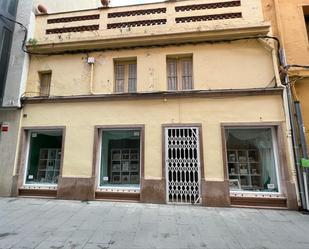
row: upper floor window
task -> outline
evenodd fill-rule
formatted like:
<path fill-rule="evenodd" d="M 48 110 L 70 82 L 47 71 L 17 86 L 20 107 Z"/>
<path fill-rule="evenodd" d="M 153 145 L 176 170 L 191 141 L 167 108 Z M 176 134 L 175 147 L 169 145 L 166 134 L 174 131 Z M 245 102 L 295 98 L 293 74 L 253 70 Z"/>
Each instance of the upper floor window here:
<path fill-rule="evenodd" d="M 5 86 L 7 72 L 8 68 L 10 53 L 11 44 L 12 36 L 12 32 L 8 29 L 4 27 L 2 28 L 4 29 L 0 30 L 0 99 L 3 97 Z"/>
<path fill-rule="evenodd" d="M 303 10 L 304 16 L 306 26 L 307 36 L 309 40 L 309 6 L 303 6 Z"/>
<path fill-rule="evenodd" d="M 115 61 L 115 92 L 117 93 L 132 92 L 136 92 L 137 90 L 137 65 L 136 58 L 135 60 L 117 61 Z"/>
<path fill-rule="evenodd" d="M 50 89 L 52 73 L 49 71 L 47 72 L 41 72 L 39 73 L 40 81 L 40 96 L 49 96 L 50 94 Z"/>
<path fill-rule="evenodd" d="M 167 57 L 167 64 L 168 90 L 176 91 L 177 90 L 189 90 L 193 89 L 193 72 L 192 74 L 193 69 L 192 56 L 171 56 Z"/>

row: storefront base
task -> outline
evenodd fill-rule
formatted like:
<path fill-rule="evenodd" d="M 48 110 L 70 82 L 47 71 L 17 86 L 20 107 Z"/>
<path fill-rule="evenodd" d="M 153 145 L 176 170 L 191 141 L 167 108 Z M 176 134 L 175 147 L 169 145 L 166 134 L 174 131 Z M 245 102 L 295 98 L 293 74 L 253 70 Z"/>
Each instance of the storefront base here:
<path fill-rule="evenodd" d="M 36 197 L 53 198 L 69 200 L 78 200 L 82 201 L 103 200 L 122 201 L 160 204 L 166 204 L 165 180 L 143 180 L 142 183 L 143 187 L 140 192 L 132 192 L 118 191 L 108 192 L 94 189 L 94 179 L 90 178 L 61 178 L 57 189 L 31 188 L 22 187 L 17 190 L 17 196 L 28 197 Z M 202 201 L 200 205 L 210 207 L 242 207 L 261 208 L 282 209 L 297 210 L 298 208 L 297 201 L 291 195 L 290 198 L 280 196 L 248 196 L 230 195 L 229 190 L 229 185 L 228 181 L 217 182 L 215 181 L 202 181 Z"/>
<path fill-rule="evenodd" d="M 287 198 L 281 197 L 237 197 L 233 196 L 229 199 L 231 199 L 231 206 L 240 207 L 257 207 L 280 208 L 287 208 Z"/>
<path fill-rule="evenodd" d="M 94 200 L 95 198 L 95 193 L 94 189 L 95 179 L 93 178 L 80 178 L 64 177 L 60 177 L 59 180 L 58 187 L 57 198 L 61 199 L 76 200 L 83 200 L 81 201 Z"/>
<path fill-rule="evenodd" d="M 203 180 L 202 183 L 202 204 L 203 206 L 216 207 L 229 207 L 230 205 L 229 190 L 229 185 L 228 181 L 207 181 Z"/>

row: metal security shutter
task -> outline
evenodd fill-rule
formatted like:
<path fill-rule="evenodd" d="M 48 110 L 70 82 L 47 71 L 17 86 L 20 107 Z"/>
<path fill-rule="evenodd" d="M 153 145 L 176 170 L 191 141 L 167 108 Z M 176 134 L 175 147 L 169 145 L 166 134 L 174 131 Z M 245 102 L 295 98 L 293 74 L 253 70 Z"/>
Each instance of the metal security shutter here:
<path fill-rule="evenodd" d="M 186 127 L 184 128 L 181 127 L 177 128 L 165 128 L 165 159 L 167 194 L 167 203 L 190 203 L 195 204 L 201 201 L 200 197 L 201 193 L 200 188 L 200 160 L 199 129 L 195 127 Z"/>

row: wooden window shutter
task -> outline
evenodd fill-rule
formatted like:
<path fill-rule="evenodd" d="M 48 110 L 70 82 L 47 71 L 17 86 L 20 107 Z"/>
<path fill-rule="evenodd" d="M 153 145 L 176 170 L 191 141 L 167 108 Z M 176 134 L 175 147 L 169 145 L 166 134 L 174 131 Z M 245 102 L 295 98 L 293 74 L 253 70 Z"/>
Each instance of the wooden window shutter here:
<path fill-rule="evenodd" d="M 48 96 L 50 95 L 50 91 L 51 79 L 52 73 L 50 72 L 47 73 L 43 72 L 45 73 L 40 73 L 40 95 L 43 96 Z"/>
<path fill-rule="evenodd" d="M 189 90 L 193 88 L 192 79 L 192 59 L 186 59 L 181 61 L 182 73 L 182 89 L 185 90 Z"/>
<path fill-rule="evenodd" d="M 177 75 L 177 60 L 168 60 L 167 65 L 168 84 L 168 90 L 177 90 L 177 82 L 178 84 Z"/>
<path fill-rule="evenodd" d="M 129 63 L 129 67 L 128 82 L 128 92 L 136 92 L 137 90 L 137 64 L 135 63 L 131 63 L 130 65 Z"/>
<path fill-rule="evenodd" d="M 125 76 L 125 65 L 123 64 L 116 64 L 115 67 L 115 91 L 118 92 L 124 92 Z"/>

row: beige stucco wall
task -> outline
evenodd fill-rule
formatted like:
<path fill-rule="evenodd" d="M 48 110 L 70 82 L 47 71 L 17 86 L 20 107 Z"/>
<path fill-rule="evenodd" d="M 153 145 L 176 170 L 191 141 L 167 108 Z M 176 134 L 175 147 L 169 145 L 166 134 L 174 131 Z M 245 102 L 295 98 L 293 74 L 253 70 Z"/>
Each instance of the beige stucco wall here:
<path fill-rule="evenodd" d="M 135 57 L 137 60 L 137 87 L 139 92 L 160 91 L 167 91 L 166 59 L 167 55 L 184 54 L 193 54 L 193 67 L 194 89 L 198 90 L 242 88 L 263 88 L 269 86 L 274 86 L 274 70 L 271 52 L 260 43 L 256 41 L 241 41 L 237 42 L 210 45 L 203 45 L 141 49 L 113 51 L 92 53 L 88 56 L 95 57 L 96 61 L 94 68 L 94 76 L 93 87 L 95 92 L 100 93 L 112 93 L 114 90 L 114 59 Z M 91 67 L 86 62 L 87 54 L 79 54 L 77 55 L 61 55 L 45 57 L 32 57 L 29 73 L 27 88 L 27 95 L 38 95 L 39 89 L 39 71 L 52 70 L 52 74 L 51 95 L 57 96 L 66 95 L 81 95 L 90 93 L 90 73 Z"/>
<path fill-rule="evenodd" d="M 309 0 L 263 0 L 264 14 L 266 21 L 271 20 L 273 25 L 273 30 L 279 34 L 285 50 L 286 52 L 288 64 L 300 64 L 309 65 L 309 50 L 307 32 L 304 17 L 303 6 L 309 6 Z"/>
<path fill-rule="evenodd" d="M 307 32 L 305 23 L 303 7 L 305 6 L 309 6 L 309 0 L 262 0 L 265 20 L 272 22 L 272 28 L 275 35 L 279 37 L 286 54 L 287 64 L 309 65 L 309 46 Z M 308 99 L 309 95 L 309 81 L 305 79 L 305 80 L 296 81 L 294 85 L 295 85 L 297 96 L 294 97 L 301 102 L 304 120 L 306 128 L 307 140 L 309 142 L 309 103 Z M 291 75 L 295 74 L 295 77 L 291 76 L 290 80 L 296 79 L 300 76 L 308 77 L 308 70 L 297 68 L 293 68 L 290 72 Z"/>
<path fill-rule="evenodd" d="M 252 96 L 250 97 L 210 98 L 166 99 L 148 100 L 114 101 L 67 103 L 35 104 L 27 104 L 23 112 L 29 116 L 23 119 L 23 126 L 66 126 L 66 130 L 63 175 L 67 176 L 90 177 L 93 159 L 94 125 L 122 125 L 145 124 L 145 178 L 150 179 L 160 179 L 162 175 L 162 129 L 160 125 L 170 123 L 202 123 L 203 129 L 203 141 L 205 172 L 205 177 L 209 180 L 219 181 L 223 180 L 223 162 L 221 132 L 220 122 L 284 122 L 284 117 L 281 96 Z"/>

